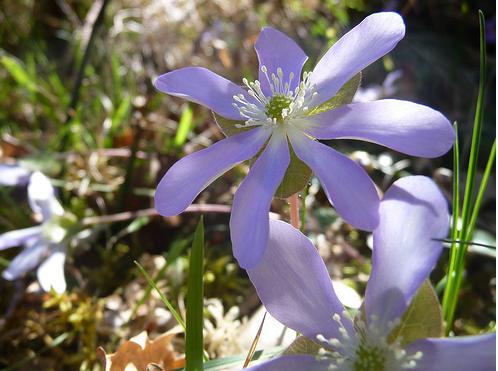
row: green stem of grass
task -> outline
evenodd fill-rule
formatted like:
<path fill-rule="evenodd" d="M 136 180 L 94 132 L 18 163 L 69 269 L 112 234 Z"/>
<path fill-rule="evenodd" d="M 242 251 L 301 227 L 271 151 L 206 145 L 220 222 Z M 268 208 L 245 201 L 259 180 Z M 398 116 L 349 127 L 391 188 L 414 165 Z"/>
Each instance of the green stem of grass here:
<path fill-rule="evenodd" d="M 176 320 L 181 327 L 182 327 L 185 332 L 186 330 L 186 325 L 181 316 L 180 315 L 169 301 L 159 289 L 155 283 L 138 261 L 134 261 L 135 265 L 137 266 L 148 282 L 151 287 L 157 292 L 160 297 L 161 300 L 165 305 Z"/>
<path fill-rule="evenodd" d="M 479 89 L 474 120 L 472 139 L 463 203 L 461 221 L 461 227 L 458 231 L 457 223 L 453 222 L 453 229 L 451 235 L 453 240 L 465 241 L 471 238 L 482 200 L 483 193 L 487 185 L 488 178 L 482 180 L 479 191 L 482 195 L 473 202 L 474 190 L 482 127 L 486 76 L 486 58 L 485 25 L 483 12 L 479 11 L 480 37 L 480 72 Z M 467 249 L 467 245 L 462 243 L 453 243 L 451 253 L 450 263 L 447 275 L 448 279 L 443 300 L 443 315 L 446 322 L 446 334 L 448 335 L 452 330 L 455 313 L 464 270 L 465 258 Z M 495 149 L 492 149 L 487 168 L 492 166 L 492 162 L 494 158 Z M 458 214 L 453 216 L 458 220 Z M 459 207 L 454 205 L 454 210 Z M 458 191 L 458 185 L 456 190 L 453 191 Z"/>
<path fill-rule="evenodd" d="M 204 299 L 203 285 L 204 263 L 204 223 L 202 215 L 196 229 L 189 260 L 189 267 L 187 287 L 186 320 L 185 356 L 186 360 L 185 371 L 202 371 L 204 360 L 203 333 L 203 321 Z"/>
<path fill-rule="evenodd" d="M 448 307 L 454 285 L 454 280 L 449 279 L 450 274 L 455 271 L 456 267 L 458 249 L 457 251 L 457 242 L 459 234 L 459 227 L 458 229 L 460 214 L 460 189 L 459 185 L 460 181 L 460 173 L 459 144 L 458 125 L 456 121 L 454 124 L 455 134 L 455 141 L 453 149 L 453 185 L 452 212 L 451 241 L 450 258 L 448 273 L 444 280 L 445 284 L 445 288 L 443 299 L 443 311 L 446 312 L 446 308 Z"/>

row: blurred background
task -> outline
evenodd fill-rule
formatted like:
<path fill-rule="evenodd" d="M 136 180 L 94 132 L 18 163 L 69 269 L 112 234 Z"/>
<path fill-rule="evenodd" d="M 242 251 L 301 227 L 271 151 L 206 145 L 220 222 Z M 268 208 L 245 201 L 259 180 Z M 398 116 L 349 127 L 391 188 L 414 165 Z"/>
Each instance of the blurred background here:
<path fill-rule="evenodd" d="M 262 26 L 271 25 L 293 38 L 310 57 L 306 67 L 310 70 L 328 47 L 370 13 L 391 9 L 403 15 L 407 28 L 406 36 L 390 54 L 364 70 L 356 102 L 392 97 L 426 104 L 444 113 L 453 122 L 458 122 L 464 166 L 468 157 L 479 75 L 479 27 L 477 9 L 483 10 L 486 20 L 488 74 L 479 177 L 495 136 L 495 1 L 436 0 L 386 1 L 346 0 L 233 0 L 194 1 L 186 0 L 3 0 L 0 9 L 0 163 L 41 171 L 51 179 L 66 215 L 59 224 L 67 234 L 65 272 L 67 287 L 64 293 L 42 291 L 32 270 L 16 281 L 0 280 L 0 369 L 97 370 L 102 368 L 96 349 L 99 345 L 112 354 L 123 341 L 145 330 L 152 339 L 176 326 L 174 320 L 132 261 L 138 260 L 179 312 L 184 314 L 188 255 L 193 232 L 202 211 L 206 228 L 205 287 L 206 307 L 205 342 L 210 358 L 246 353 L 257 329 L 262 311 L 254 289 L 231 255 L 227 211 L 238 183 L 248 169 L 247 163 L 228 172 L 200 194 L 195 204 L 208 205 L 171 218 L 158 217 L 152 209 L 154 189 L 165 171 L 180 158 L 224 138 L 208 109 L 156 92 L 151 83 L 157 75 L 188 65 L 204 66 L 236 82 L 255 78 L 258 66 L 253 46 Z M 369 234 L 355 230 L 337 217 L 314 178 L 301 197 L 307 211 L 305 232 L 313 239 L 352 308 L 358 305 L 370 270 Z M 433 177 L 451 201 L 452 155 L 432 160 L 412 158 L 369 143 L 349 141 L 330 142 L 364 166 L 382 191 L 400 176 L 419 173 Z M 474 334 L 495 328 L 495 249 L 475 249 L 470 252 L 455 327 L 456 334 Z M 38 223 L 29 206 L 25 184 L 0 186 L 0 233 L 32 226 Z M 493 176 L 486 194 L 475 238 L 487 245 L 495 246 L 495 180 Z M 263 335 L 262 346 L 278 346 L 283 329 L 273 323 Z M 0 271 L 4 270 L 21 250 L 21 246 L 0 251 Z M 448 257 L 446 251 L 432 277 L 439 295 Z M 288 220 L 288 202 L 275 200 L 271 210 Z M 180 334 L 172 340 L 172 352 L 181 357 L 184 337 Z"/>

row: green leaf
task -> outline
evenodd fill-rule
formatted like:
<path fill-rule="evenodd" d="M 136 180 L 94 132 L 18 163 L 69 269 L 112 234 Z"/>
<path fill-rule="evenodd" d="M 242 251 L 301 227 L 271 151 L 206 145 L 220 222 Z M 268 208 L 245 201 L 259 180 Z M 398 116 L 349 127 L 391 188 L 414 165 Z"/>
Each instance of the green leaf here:
<path fill-rule="evenodd" d="M 183 111 L 180 119 L 174 141 L 176 147 L 182 147 L 186 140 L 188 135 L 193 127 L 193 111 L 189 104 Z"/>
<path fill-rule="evenodd" d="M 204 352 L 203 347 L 203 270 L 204 244 L 204 225 L 202 215 L 194 234 L 194 239 L 190 256 L 187 288 L 186 323 L 187 321 L 186 336 L 186 371 L 199 371 L 203 370 L 203 356 Z"/>
<path fill-rule="evenodd" d="M 418 290 L 407 309 L 401 320 L 401 322 L 391 333 L 388 340 L 392 342 L 399 338 L 401 345 L 403 346 L 412 342 L 418 339 L 430 337 L 441 337 L 443 334 L 443 323 L 441 307 L 435 291 L 430 282 L 427 279 Z"/>
<path fill-rule="evenodd" d="M 356 92 L 360 85 L 361 81 L 362 73 L 360 72 L 352 78 L 341 87 L 337 94 L 327 101 L 318 106 L 314 108 L 310 111 L 309 115 L 313 115 L 317 114 L 334 109 L 340 106 L 351 103 Z"/>
<path fill-rule="evenodd" d="M 283 353 L 284 355 L 307 354 L 316 355 L 321 347 L 320 345 L 315 342 L 304 336 L 297 337 Z"/>
<path fill-rule="evenodd" d="M 275 197 L 282 198 L 287 198 L 300 191 L 307 185 L 312 175 L 312 171 L 304 162 L 299 159 L 292 148 L 289 143 L 290 157 L 290 163 L 284 176 L 284 177 L 275 194 Z"/>

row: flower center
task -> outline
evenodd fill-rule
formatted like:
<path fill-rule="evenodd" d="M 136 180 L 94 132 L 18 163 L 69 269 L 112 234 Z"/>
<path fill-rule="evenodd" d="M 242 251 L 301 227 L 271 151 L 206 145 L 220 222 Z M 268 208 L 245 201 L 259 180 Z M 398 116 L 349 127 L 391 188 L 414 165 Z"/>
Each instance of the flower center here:
<path fill-rule="evenodd" d="M 400 321 L 394 321 L 388 324 L 387 331 L 379 326 L 378 319 L 376 316 L 372 316 L 368 324 L 361 320 L 355 321 L 355 332 L 353 333 L 347 330 L 338 314 L 335 314 L 333 318 L 339 325 L 340 338 L 333 338 L 328 340 L 320 335 L 316 338 L 325 346 L 319 356 L 320 360 L 329 360 L 329 370 L 344 371 L 396 371 L 408 369 L 415 369 L 418 361 L 422 356 L 422 352 L 417 352 L 413 354 L 407 354 L 401 345 L 401 339 L 397 339 L 393 342 L 388 342 L 388 336 L 392 329 L 398 325 Z"/>
<path fill-rule="evenodd" d="M 282 123 L 284 119 L 285 113 L 288 112 L 289 106 L 293 101 L 289 97 L 282 95 L 275 95 L 268 102 L 265 107 L 267 117 L 274 118 L 278 123 Z"/>
<path fill-rule="evenodd" d="M 384 349 L 377 347 L 370 347 L 365 344 L 360 344 L 356 351 L 356 358 L 353 366 L 355 371 L 384 371 L 385 369 L 386 357 Z"/>
<path fill-rule="evenodd" d="M 271 92 L 271 96 L 266 96 L 261 87 L 261 83 L 257 80 L 249 82 L 245 77 L 243 82 L 247 89 L 247 95 L 241 94 L 233 96 L 233 106 L 238 109 L 241 115 L 245 120 L 245 124 L 238 124 L 235 126 L 239 128 L 251 126 L 263 126 L 274 127 L 278 125 L 288 124 L 307 115 L 317 94 L 314 86 L 311 82 L 311 72 L 304 72 L 302 80 L 295 89 L 291 89 L 292 82 L 295 74 L 291 72 L 288 76 L 284 75 L 282 68 L 277 68 L 276 73 L 269 75 L 266 66 L 262 65 L 261 70 L 265 77 Z"/>

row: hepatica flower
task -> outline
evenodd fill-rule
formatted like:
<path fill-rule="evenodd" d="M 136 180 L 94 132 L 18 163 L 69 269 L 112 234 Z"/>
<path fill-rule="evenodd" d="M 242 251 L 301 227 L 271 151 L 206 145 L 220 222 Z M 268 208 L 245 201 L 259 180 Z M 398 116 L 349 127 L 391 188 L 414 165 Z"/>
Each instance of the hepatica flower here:
<path fill-rule="evenodd" d="M 170 216 L 181 213 L 208 184 L 238 163 L 259 155 L 247 176 L 238 189 L 234 197 L 230 225 L 234 254 L 241 266 L 247 268 L 255 266 L 263 255 L 268 237 L 268 214 L 272 198 L 283 179 L 294 155 L 303 166 L 311 168 L 320 181 L 330 201 L 345 220 L 360 229 L 371 230 L 378 224 L 378 196 L 371 180 L 361 167 L 344 155 L 321 143 L 317 139 L 353 138 L 374 142 L 413 156 L 436 157 L 448 151 L 454 141 L 454 133 L 448 120 L 440 113 L 428 107 L 406 101 L 388 100 L 344 105 L 335 109 L 343 87 L 356 81 L 353 91 L 357 88 L 359 72 L 370 64 L 390 51 L 404 37 L 405 27 L 399 14 L 386 12 L 371 15 L 336 42 L 318 62 L 313 71 L 301 72 L 307 56 L 295 42 L 279 31 L 268 27 L 264 28 L 256 41 L 255 48 L 259 61 L 259 79 L 251 82 L 244 78 L 242 87 L 204 68 L 190 67 L 172 71 L 157 78 L 154 85 L 160 91 L 204 105 L 232 124 L 231 130 L 224 130 L 228 137 L 207 148 L 183 158 L 170 168 L 158 186 L 154 204 L 161 215 Z"/>
<path fill-rule="evenodd" d="M 2 274 L 3 279 L 14 280 L 38 266 L 37 273 L 38 280 L 43 290 L 48 291 L 52 288 L 60 293 L 66 290 L 66 284 L 64 274 L 64 265 L 66 253 L 66 249 L 62 241 L 65 236 L 65 230 L 54 221 L 59 217 L 63 217 L 64 211 L 48 178 L 40 172 L 34 172 L 30 177 L 28 187 L 28 199 L 33 212 L 41 218 L 42 224 L 38 226 L 7 232 L 0 236 L 0 250 L 22 245 L 24 246 L 23 251 L 14 258 L 8 267 Z"/>
<path fill-rule="evenodd" d="M 426 177 L 417 176 L 403 178 L 395 183 L 386 193 L 380 205 L 380 223 L 373 233 L 374 240 L 371 275 L 367 285 L 364 303 L 364 315 L 360 315 L 353 321 L 347 316 L 333 289 L 328 272 L 321 258 L 312 244 L 302 233 L 288 224 L 278 221 L 271 221 L 268 246 L 260 264 L 247 272 L 267 310 L 284 324 L 321 344 L 322 348 L 318 356 L 304 355 L 285 356 L 248 369 L 251 370 L 288 370 L 398 371 L 408 369 L 424 371 L 485 371 L 494 369 L 495 357 L 495 334 L 449 338 L 438 338 L 442 329 L 429 329 L 437 337 L 405 339 L 393 335 L 417 291 L 428 277 L 442 251 L 442 245 L 432 238 L 444 238 L 447 232 L 449 217 L 445 199 L 432 181 Z M 417 327 L 426 324 L 417 322 L 411 324 Z M 426 301 L 423 310 L 430 310 Z"/>

